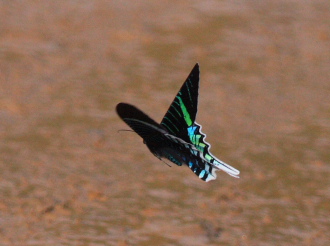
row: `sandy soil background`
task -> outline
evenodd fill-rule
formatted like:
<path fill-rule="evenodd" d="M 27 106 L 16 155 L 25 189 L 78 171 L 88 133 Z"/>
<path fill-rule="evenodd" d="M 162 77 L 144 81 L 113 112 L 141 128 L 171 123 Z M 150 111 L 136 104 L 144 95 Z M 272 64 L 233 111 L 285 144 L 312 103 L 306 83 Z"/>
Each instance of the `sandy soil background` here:
<path fill-rule="evenodd" d="M 212 1 L 74 1 L 14 1 L 0 1 L 0 245 L 313 245 L 325 245 L 329 242 L 330 218 L 330 153 L 330 2 L 325 0 L 305 1 L 288 0 Z M 169 168 L 150 154 L 138 136 L 132 133 L 116 131 L 128 128 L 118 117 L 113 109 L 119 101 L 134 103 L 159 122 L 184 80 L 197 61 L 201 67 L 201 78 L 198 120 L 212 145 L 212 153 L 241 171 L 241 179 L 236 179 L 219 172 L 217 180 L 207 183 L 200 181 L 188 168 L 173 166 Z"/>

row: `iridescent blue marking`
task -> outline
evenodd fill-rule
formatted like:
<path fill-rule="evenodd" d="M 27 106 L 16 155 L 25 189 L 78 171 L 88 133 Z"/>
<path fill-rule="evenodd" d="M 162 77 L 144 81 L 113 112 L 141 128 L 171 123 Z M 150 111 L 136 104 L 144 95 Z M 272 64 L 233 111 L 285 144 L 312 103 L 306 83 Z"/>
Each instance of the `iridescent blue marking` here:
<path fill-rule="evenodd" d="M 191 136 L 195 135 L 195 131 L 197 127 L 198 126 L 191 125 L 193 126 L 191 126 L 187 128 L 188 132 L 188 135 Z"/>
<path fill-rule="evenodd" d="M 205 170 L 202 170 L 199 175 L 199 178 L 203 178 L 206 172 Z"/>
<path fill-rule="evenodd" d="M 193 162 L 189 162 L 188 164 L 190 169 L 191 167 L 192 169 L 193 163 Z"/>

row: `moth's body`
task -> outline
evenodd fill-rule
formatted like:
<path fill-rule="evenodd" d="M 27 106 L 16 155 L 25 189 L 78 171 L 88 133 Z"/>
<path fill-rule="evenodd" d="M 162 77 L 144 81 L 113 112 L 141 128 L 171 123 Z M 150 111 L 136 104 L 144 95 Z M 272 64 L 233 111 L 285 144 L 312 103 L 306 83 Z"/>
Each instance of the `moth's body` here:
<path fill-rule="evenodd" d="M 162 136 L 157 143 L 145 143 L 152 154 L 153 153 L 159 159 L 165 158 L 179 166 L 186 165 L 197 175 L 204 181 L 208 181 L 216 178 L 216 174 L 214 168 L 210 165 L 202 158 L 201 152 L 196 149 L 192 144 L 187 143 L 180 139 L 174 136 L 167 133 Z"/>
<path fill-rule="evenodd" d="M 200 178 L 205 181 L 216 179 L 216 170 L 221 170 L 227 172 L 230 176 L 238 177 L 239 171 L 214 157 L 209 151 L 210 145 L 204 140 L 205 136 L 201 131 L 201 126 L 194 121 L 197 113 L 198 92 L 199 78 L 199 66 L 196 64 L 175 98 L 160 124 L 157 123 L 139 109 L 132 105 L 124 103 L 119 103 L 116 108 L 118 115 L 138 134 L 143 138 L 143 141 L 151 152 L 160 159 L 165 158 L 179 166 L 185 164 Z"/>

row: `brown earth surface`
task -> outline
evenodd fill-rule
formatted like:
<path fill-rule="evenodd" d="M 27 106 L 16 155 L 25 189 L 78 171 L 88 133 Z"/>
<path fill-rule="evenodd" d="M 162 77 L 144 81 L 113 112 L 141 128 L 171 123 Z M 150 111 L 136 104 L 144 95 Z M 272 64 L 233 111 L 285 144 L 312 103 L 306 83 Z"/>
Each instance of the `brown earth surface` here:
<path fill-rule="evenodd" d="M 0 1 L 0 245 L 264 245 L 328 245 L 330 238 L 330 151 L 330 0 L 303 1 L 291 0 L 211 1 L 52 1 Z M 198 120 L 212 145 L 213 154 L 241 171 L 241 179 L 234 179 L 221 171 L 215 181 L 203 183 L 188 168 L 172 165 L 171 169 L 151 155 L 137 134 L 117 131 L 128 128 L 115 113 L 115 105 L 121 101 L 135 104 L 159 122 L 184 80 L 197 61 L 201 67 L 201 77 Z"/>

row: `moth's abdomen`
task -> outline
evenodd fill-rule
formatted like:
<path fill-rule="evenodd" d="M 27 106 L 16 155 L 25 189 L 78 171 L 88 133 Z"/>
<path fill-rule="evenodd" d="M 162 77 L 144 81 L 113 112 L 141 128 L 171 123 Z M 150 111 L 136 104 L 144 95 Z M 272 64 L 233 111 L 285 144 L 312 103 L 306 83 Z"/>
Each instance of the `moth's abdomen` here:
<path fill-rule="evenodd" d="M 200 178 L 205 181 L 209 181 L 217 178 L 215 173 L 216 169 L 205 160 L 201 157 L 201 153 L 192 145 L 188 143 L 184 142 L 184 141 L 169 134 L 164 134 L 161 142 L 162 144 L 156 148 L 152 148 L 152 146 L 148 146 L 149 148 L 156 156 L 165 158 L 179 166 L 185 164 Z"/>
<path fill-rule="evenodd" d="M 178 148 L 181 146 L 176 146 L 176 148 L 170 148 L 168 147 L 159 149 L 156 153 L 157 156 L 162 157 L 167 159 L 173 163 L 181 167 L 184 163 L 185 164 L 201 179 L 205 181 L 208 181 L 216 179 L 216 172 L 215 174 L 216 169 L 211 165 L 204 160 L 202 159 L 192 151 L 188 149 L 182 149 Z"/>

